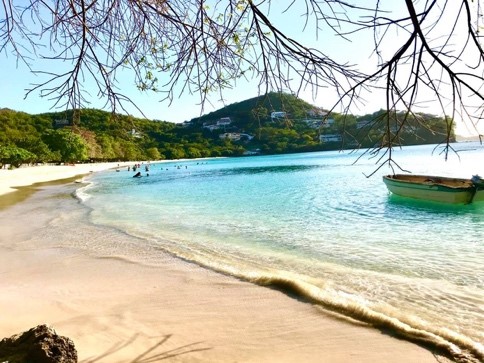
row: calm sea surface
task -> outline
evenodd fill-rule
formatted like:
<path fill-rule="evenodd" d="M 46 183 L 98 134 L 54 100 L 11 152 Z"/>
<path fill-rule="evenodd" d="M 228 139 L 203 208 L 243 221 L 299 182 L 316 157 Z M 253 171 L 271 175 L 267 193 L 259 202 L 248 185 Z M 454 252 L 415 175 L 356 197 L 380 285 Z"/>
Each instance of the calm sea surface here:
<path fill-rule="evenodd" d="M 364 176 L 375 171 L 378 158 L 369 157 L 360 153 L 324 152 L 284 155 L 169 162 L 150 165 L 149 177 L 142 167 L 143 178 L 132 178 L 133 171 L 108 172 L 95 174 L 88 185 L 76 193 L 90 209 L 92 223 L 115 227 L 145 241 L 139 247 L 140 255 L 149 260 L 148 248 L 159 248 L 189 261 L 260 284 L 277 287 L 336 312 L 403 335 L 425 340 L 459 355 L 458 351 L 484 361 L 484 203 L 455 206 L 416 201 L 389 195 L 381 179 L 381 175 L 393 173 L 386 165 L 369 178 Z M 401 167 L 414 173 L 454 176 L 470 178 L 474 174 L 484 175 L 484 147 L 476 143 L 453 144 L 458 155 L 451 153 L 447 162 L 435 146 L 408 147 L 394 151 L 393 158 Z"/>

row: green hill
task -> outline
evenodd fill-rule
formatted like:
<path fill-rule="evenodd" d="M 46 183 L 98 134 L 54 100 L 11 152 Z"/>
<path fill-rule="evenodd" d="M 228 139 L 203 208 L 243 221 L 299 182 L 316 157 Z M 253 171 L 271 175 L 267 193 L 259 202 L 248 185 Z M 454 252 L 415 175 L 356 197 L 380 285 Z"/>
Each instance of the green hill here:
<path fill-rule="evenodd" d="M 362 116 L 344 115 L 328 111 L 310 104 L 290 94 L 271 93 L 264 96 L 257 97 L 227 106 L 221 109 L 190 121 L 186 126 L 195 129 L 210 130 L 210 135 L 205 132 L 205 136 L 227 134 L 232 138 L 236 138 L 233 134 L 241 133 L 255 136 L 243 145 L 249 150 L 260 149 L 264 154 L 280 153 L 381 146 L 440 143 L 446 140 L 455 141 L 453 125 L 450 121 L 430 114 L 406 114 L 400 111 L 389 115 L 383 110 Z M 222 120 L 231 120 L 230 124 L 216 125 Z"/>
<path fill-rule="evenodd" d="M 315 151 L 348 148 L 435 143 L 445 142 L 448 134 L 454 140 L 452 124 L 449 120 L 426 114 L 407 115 L 403 113 L 387 114 L 381 110 L 372 114 L 362 116 L 344 115 L 333 113 L 305 102 L 292 95 L 281 93 L 272 93 L 239 102 L 181 124 L 143 119 L 92 109 L 46 113 L 35 115 L 4 109 L 0 109 L 0 164 L 9 164 L 17 166 L 23 163 L 54 162 L 113 161 L 122 160 L 152 160 L 266 154 Z"/>

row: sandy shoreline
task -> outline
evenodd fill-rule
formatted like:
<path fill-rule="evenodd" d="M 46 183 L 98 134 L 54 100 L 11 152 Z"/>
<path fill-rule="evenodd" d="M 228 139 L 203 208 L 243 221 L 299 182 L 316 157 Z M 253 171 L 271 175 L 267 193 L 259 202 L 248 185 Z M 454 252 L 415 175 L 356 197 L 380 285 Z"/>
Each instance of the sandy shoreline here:
<path fill-rule="evenodd" d="M 443 358 L 415 344 L 393 338 L 375 329 L 337 319 L 311 304 L 299 301 L 280 292 L 234 279 L 173 258 L 158 251 L 150 251 L 150 259 L 131 258 L 130 249 L 143 242 L 114 230 L 89 224 L 88 211 L 70 195 L 76 187 L 73 183 L 54 187 L 45 186 L 22 202 L 0 209 L 0 308 L 1 313 L 0 338 L 19 333 L 43 322 L 55 328 L 59 334 L 72 338 L 78 350 L 80 362 L 153 362 L 165 360 L 174 362 L 444 362 Z M 66 167 L 62 170 L 20 170 L 6 178 L 8 171 L 0 171 L 0 194 L 11 187 L 71 177 L 113 167 L 116 163 L 95 168 Z M 110 250 L 102 248 L 103 244 L 113 245 Z"/>
<path fill-rule="evenodd" d="M 15 191 L 17 187 L 28 186 L 36 183 L 47 182 L 57 180 L 66 179 L 95 172 L 111 169 L 118 166 L 132 165 L 133 161 L 129 163 L 125 162 L 111 162 L 109 163 L 94 163 L 84 164 L 62 165 L 43 165 L 39 166 L 23 167 L 11 170 L 4 169 L 0 169 L 0 195 Z"/>

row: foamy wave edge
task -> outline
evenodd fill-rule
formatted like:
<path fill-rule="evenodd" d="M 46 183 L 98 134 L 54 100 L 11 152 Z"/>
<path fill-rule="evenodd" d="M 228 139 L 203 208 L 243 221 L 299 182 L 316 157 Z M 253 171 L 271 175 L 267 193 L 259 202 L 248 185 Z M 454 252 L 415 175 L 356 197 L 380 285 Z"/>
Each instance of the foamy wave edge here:
<path fill-rule="evenodd" d="M 80 181 L 85 185 L 77 189 L 74 193 L 74 195 L 79 201 L 84 202 L 91 198 L 91 195 L 86 192 L 93 187 L 94 183 L 83 179 Z"/>
<path fill-rule="evenodd" d="M 276 288 L 282 291 L 299 297 L 322 308 L 367 324 L 378 329 L 385 329 L 404 339 L 422 344 L 430 348 L 446 354 L 458 363 L 477 363 L 484 362 L 484 347 L 470 338 L 447 329 L 439 328 L 434 328 L 429 324 L 419 324 L 414 321 L 406 322 L 358 304 L 350 300 L 304 281 L 292 279 L 272 272 L 260 272 L 252 271 L 247 273 L 233 266 L 216 262 L 212 259 L 206 259 L 207 256 L 193 254 L 180 251 L 171 251 L 165 248 L 159 248 L 175 256 L 192 262 L 220 273 L 226 274 L 261 286 Z"/>
<path fill-rule="evenodd" d="M 398 319 L 394 318 L 344 299 L 338 299 L 326 293 L 318 287 L 302 281 L 295 281 L 281 276 L 260 275 L 248 279 L 249 281 L 262 286 L 273 287 L 299 296 L 310 302 L 318 305 L 326 309 L 368 324 L 376 328 L 382 329 L 389 329 L 399 336 L 408 340 L 418 342 L 437 349 L 446 353 L 458 362 L 467 363 L 476 363 L 484 361 L 484 349 L 480 343 L 476 342 L 469 338 L 446 329 L 429 329 L 429 326 L 418 325 L 414 323 L 411 325 Z"/>
<path fill-rule="evenodd" d="M 212 255 L 190 250 L 185 251 L 167 246 L 162 247 L 157 244 L 156 248 L 176 257 L 223 274 L 227 275 L 262 286 L 275 288 L 286 293 L 299 297 L 324 309 L 367 324 L 375 328 L 387 330 L 404 339 L 418 343 L 447 355 L 457 362 L 462 363 L 479 363 L 484 362 L 484 348 L 482 344 L 456 332 L 443 328 L 433 328 L 432 325 L 413 321 L 406 322 L 356 303 L 336 293 L 326 290 L 302 280 L 292 279 L 276 271 L 245 271 L 233 265 L 214 260 Z M 126 233 L 147 240 L 151 239 L 131 231 Z"/>

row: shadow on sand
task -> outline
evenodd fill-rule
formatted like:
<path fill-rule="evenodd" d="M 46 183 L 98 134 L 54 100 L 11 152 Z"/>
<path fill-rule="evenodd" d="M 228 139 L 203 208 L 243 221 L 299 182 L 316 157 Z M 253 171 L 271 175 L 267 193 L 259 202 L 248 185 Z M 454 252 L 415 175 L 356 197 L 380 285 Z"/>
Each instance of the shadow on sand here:
<path fill-rule="evenodd" d="M 167 350 L 163 350 L 163 345 L 173 336 L 170 334 L 162 337 L 162 339 L 150 348 L 128 362 L 133 363 L 150 363 L 157 362 L 179 356 L 212 349 L 207 347 L 201 347 L 202 342 L 197 342 L 178 347 L 174 349 Z M 134 334 L 130 339 L 123 343 L 117 343 L 105 352 L 98 356 L 89 358 L 79 361 L 79 363 L 112 362 L 112 361 L 109 357 L 127 347 L 135 341 L 138 335 L 139 334 Z"/>

